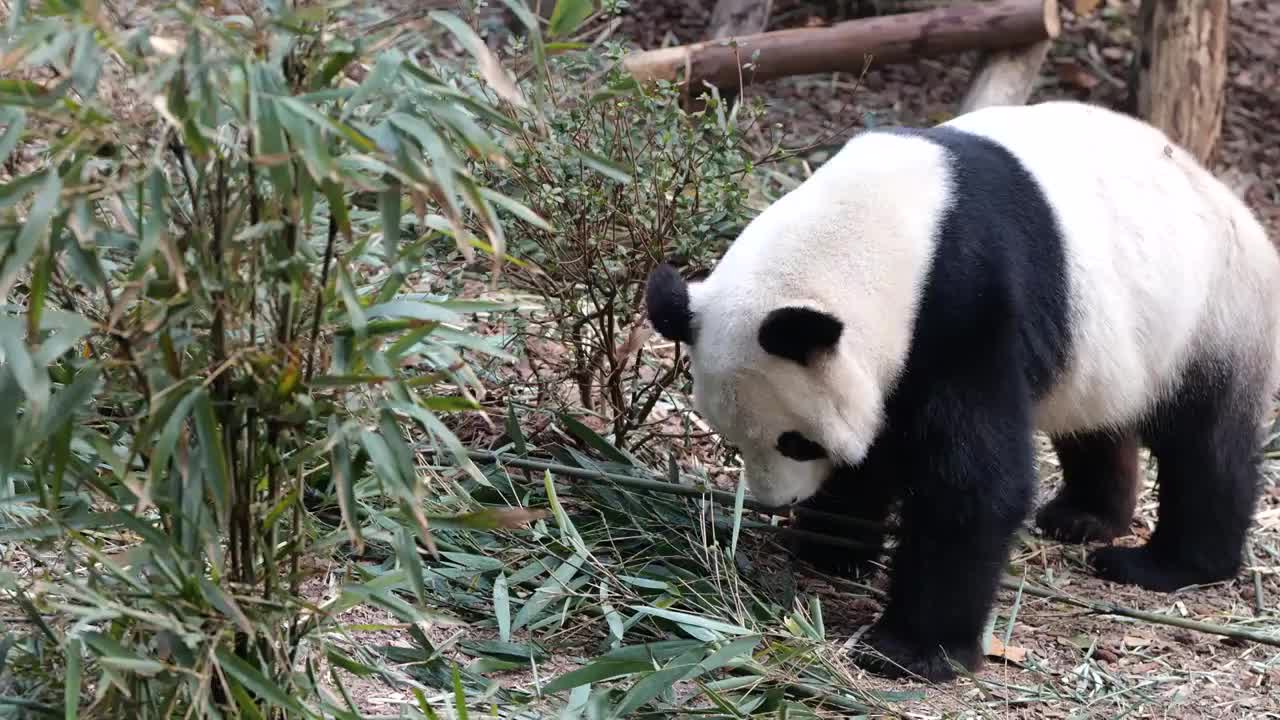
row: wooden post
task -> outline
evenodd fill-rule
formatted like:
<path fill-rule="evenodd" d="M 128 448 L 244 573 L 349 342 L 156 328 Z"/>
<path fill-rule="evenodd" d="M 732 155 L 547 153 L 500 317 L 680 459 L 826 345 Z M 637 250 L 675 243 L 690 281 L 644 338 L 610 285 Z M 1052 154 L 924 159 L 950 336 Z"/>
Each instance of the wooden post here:
<path fill-rule="evenodd" d="M 1202 162 L 1209 162 L 1214 152 L 1222 127 L 1227 66 L 1226 58 L 1229 0 L 1143 0 L 1140 12 L 1139 49 L 1137 62 L 1136 105 L 1137 114 L 1168 134 L 1172 140 L 1185 148 Z"/>
<path fill-rule="evenodd" d="M 998 50 L 1023 47 L 1057 35 L 1060 29 L 1056 0 L 991 0 L 987 2 L 950 5 L 932 10 L 848 21 L 827 27 L 789 29 L 737 37 L 732 44 L 719 40 L 635 53 L 624 59 L 624 65 L 639 81 L 676 80 L 682 76 L 692 95 L 700 92 L 704 82 L 725 90 L 738 88 L 740 77 L 756 81 L 799 75 L 839 71 L 861 73 L 868 58 L 880 64 L 978 49 Z M 754 68 L 744 69 L 741 65 L 754 62 Z"/>
<path fill-rule="evenodd" d="M 985 53 L 967 92 L 960 105 L 959 113 L 962 114 L 988 106 L 999 105 L 1023 105 L 1028 100 L 1052 42 L 1048 39 L 1025 47 Z"/>
<path fill-rule="evenodd" d="M 773 0 L 718 0 L 713 10 L 710 23 L 710 38 L 715 40 L 760 33 L 765 31 L 772 8 Z"/>

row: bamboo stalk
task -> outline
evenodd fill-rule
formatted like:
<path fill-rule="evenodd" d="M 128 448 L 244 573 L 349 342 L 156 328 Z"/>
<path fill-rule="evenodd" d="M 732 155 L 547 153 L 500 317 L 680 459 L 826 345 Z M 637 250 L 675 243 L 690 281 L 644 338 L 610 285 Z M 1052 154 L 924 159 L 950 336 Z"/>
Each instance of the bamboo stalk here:
<path fill-rule="evenodd" d="M 1150 623 L 1175 627 L 1273 646 L 1280 647 L 1280 636 L 1264 634 L 1255 630 L 1199 621 L 1130 608 L 1112 603 L 1080 598 L 1030 584 L 1024 584 L 1017 578 L 1008 576 L 1001 581 L 1002 588 L 1014 590 L 1021 588 L 1024 593 L 1061 603 L 1090 610 L 1097 614 L 1122 616 Z"/>
<path fill-rule="evenodd" d="M 1011 575 L 1001 579 L 1000 587 L 1067 605 L 1089 610 L 1095 614 L 1126 617 L 1152 624 L 1168 626 L 1271 646 L 1280 647 L 1280 635 L 1268 635 L 1255 630 L 1193 620 L 1140 610 L 1108 602 L 1081 598 L 1031 584 Z M 695 486 L 677 485 L 671 482 L 637 478 L 525 458 L 502 453 L 471 451 L 469 455 L 474 461 L 504 464 L 525 469 L 545 471 L 562 476 L 590 480 L 606 480 L 633 489 L 691 497 L 710 495 L 731 507 L 736 499 L 733 494 L 699 485 Z M 863 550 L 863 545 L 851 540 L 815 532 L 776 528 L 776 532 L 847 549 Z M 879 529 L 884 528 L 837 515 L 804 509 L 815 517 L 837 520 L 853 525 L 870 525 Z M 769 513 L 772 509 L 745 497 L 743 506 Z M 751 523 L 743 525 L 753 530 L 769 528 Z"/>
<path fill-rule="evenodd" d="M 666 480 L 648 479 L 575 467 L 508 454 L 477 451 L 469 451 L 468 455 L 473 461 L 505 465 L 523 469 L 550 472 L 554 475 L 591 480 L 607 480 L 631 489 L 691 497 L 709 496 L 726 505 L 733 506 L 737 497 L 732 493 L 708 487 L 698 479 L 691 485 L 679 485 Z M 790 510 L 797 515 L 844 524 L 849 527 L 892 534 L 893 530 L 883 525 L 804 507 L 794 507 Z M 759 502 L 749 497 L 743 497 L 743 508 L 771 515 L 777 515 L 777 509 Z"/>

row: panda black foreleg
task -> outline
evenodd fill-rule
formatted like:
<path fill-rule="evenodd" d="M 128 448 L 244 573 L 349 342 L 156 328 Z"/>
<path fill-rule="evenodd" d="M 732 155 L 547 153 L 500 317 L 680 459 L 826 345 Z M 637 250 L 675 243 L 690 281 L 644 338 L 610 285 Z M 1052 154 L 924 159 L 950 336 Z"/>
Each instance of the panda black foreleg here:
<path fill-rule="evenodd" d="M 1131 433 L 1100 431 L 1055 437 L 1053 444 L 1063 470 L 1063 485 L 1054 498 L 1037 511 L 1036 523 L 1047 535 L 1063 542 L 1082 543 L 1093 541 L 1107 541 L 1128 534 L 1137 501 L 1139 457 L 1137 437 Z"/>
<path fill-rule="evenodd" d="M 895 478 L 884 473 L 883 452 L 874 445 L 864 461 L 856 467 L 838 465 L 816 495 L 800 504 L 793 527 L 798 530 L 849 540 L 860 548 L 844 548 L 799 537 L 791 541 L 790 549 L 794 558 L 812 565 L 823 572 L 846 577 L 857 577 L 873 573 L 883 550 L 884 533 L 883 526 L 900 487 Z M 822 515 L 810 514 L 805 511 L 815 511 Z"/>
<path fill-rule="evenodd" d="M 866 653 L 855 656 L 855 662 L 873 671 L 890 676 L 917 675 L 932 681 L 946 681 L 956 676 L 952 663 L 975 672 L 982 663 L 981 634 L 995 598 L 1012 537 L 1029 511 L 1035 486 L 1028 392 L 1006 376 L 986 382 L 972 377 L 947 385 L 938 380 L 905 433 L 899 459 L 910 478 L 903 502 L 897 549 L 893 559 L 888 605 L 868 636 L 868 644 L 888 661 Z"/>
<path fill-rule="evenodd" d="M 1266 392 L 1259 382 L 1250 386 L 1229 373 L 1230 363 L 1220 363 L 1212 367 L 1194 368 L 1181 393 L 1152 417 L 1144 433 L 1158 466 L 1158 520 L 1156 529 L 1145 547 L 1105 547 L 1092 554 L 1091 561 L 1101 578 L 1163 592 L 1232 579 L 1243 563 L 1243 548 L 1256 503 L 1259 476 L 1258 453 L 1260 443 L 1257 404 Z"/>

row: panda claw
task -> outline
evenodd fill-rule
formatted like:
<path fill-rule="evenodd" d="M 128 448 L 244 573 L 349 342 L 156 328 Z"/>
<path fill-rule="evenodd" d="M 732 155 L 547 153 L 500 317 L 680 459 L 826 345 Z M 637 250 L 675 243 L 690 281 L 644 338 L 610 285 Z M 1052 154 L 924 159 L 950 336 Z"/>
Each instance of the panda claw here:
<path fill-rule="evenodd" d="M 825 544 L 815 543 L 797 539 L 792 541 L 789 546 L 790 553 L 793 560 L 805 563 L 823 573 L 838 577 L 853 579 L 865 578 L 875 573 L 877 569 L 875 563 L 878 553 L 837 549 Z"/>
<path fill-rule="evenodd" d="M 1081 509 L 1059 499 L 1055 499 L 1046 505 L 1037 513 L 1036 524 L 1047 536 L 1064 543 L 1081 544 L 1092 542 L 1108 542 L 1129 533 L 1127 523 L 1120 523 L 1109 520 L 1097 514 Z"/>
<path fill-rule="evenodd" d="M 879 627 L 872 627 L 865 642 L 871 650 L 857 648 L 850 653 L 850 658 L 855 664 L 868 672 L 891 679 L 906 678 L 922 679 L 932 683 L 943 683 L 953 681 L 961 671 L 972 673 L 979 671 L 983 660 L 978 648 L 945 648 L 939 645 L 926 645 L 912 641 Z"/>
<path fill-rule="evenodd" d="M 1181 567 L 1162 558 L 1148 546 L 1138 547 L 1104 547 L 1089 555 L 1089 561 L 1100 578 L 1116 583 L 1133 585 L 1156 592 L 1171 592 L 1188 587 L 1213 583 L 1231 579 L 1235 573 L 1229 569 L 1200 572 Z"/>

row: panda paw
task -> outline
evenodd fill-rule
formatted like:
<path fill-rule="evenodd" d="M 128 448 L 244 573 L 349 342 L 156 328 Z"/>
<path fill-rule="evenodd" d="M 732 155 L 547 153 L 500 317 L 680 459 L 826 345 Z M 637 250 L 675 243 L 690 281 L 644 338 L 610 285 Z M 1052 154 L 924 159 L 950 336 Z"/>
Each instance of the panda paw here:
<path fill-rule="evenodd" d="M 1118 523 L 1078 507 L 1071 503 L 1056 498 L 1039 510 L 1036 516 L 1036 525 L 1049 537 L 1064 543 L 1082 544 L 1090 542 L 1108 542 L 1128 533 L 1127 523 Z"/>
<path fill-rule="evenodd" d="M 1150 548 L 1144 547 L 1108 547 L 1099 549 L 1090 555 L 1089 560 L 1099 577 L 1112 582 L 1133 585 L 1157 592 L 1170 592 L 1191 586 L 1208 584 L 1231 579 L 1235 574 L 1234 569 L 1223 568 L 1212 571 L 1200 572 L 1188 569 L 1161 557 Z"/>
<path fill-rule="evenodd" d="M 793 560 L 806 563 L 821 572 L 839 577 L 854 579 L 867 577 L 875 573 L 877 569 L 875 563 L 880 553 L 871 551 L 859 551 L 835 547 L 828 544 L 812 542 L 797 538 L 790 541 L 789 548 Z"/>
<path fill-rule="evenodd" d="M 878 626 L 872 628 L 864 641 L 872 650 L 855 649 L 851 654 L 851 660 L 866 671 L 888 678 L 918 678 L 934 683 L 942 683 L 954 680 L 960 670 L 975 672 L 981 667 L 982 655 L 978 647 L 955 647 L 949 648 L 936 644 L 923 644 L 906 638 Z"/>

